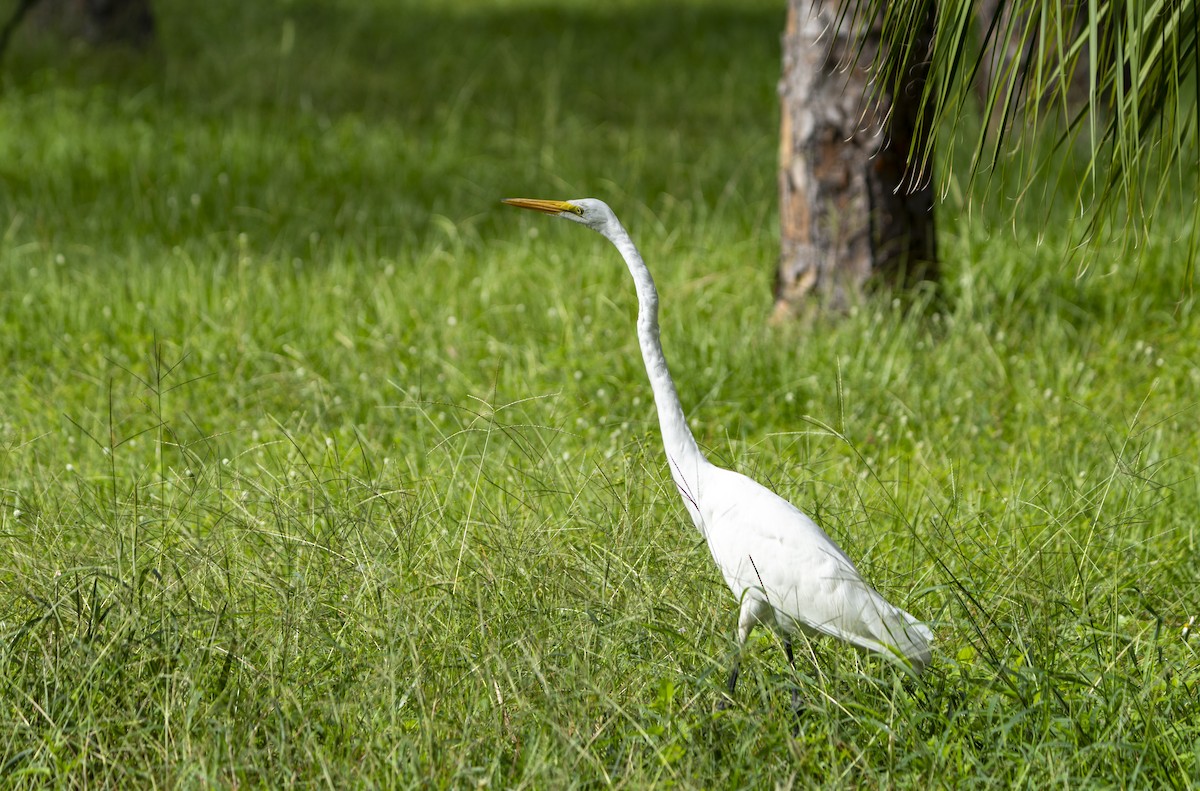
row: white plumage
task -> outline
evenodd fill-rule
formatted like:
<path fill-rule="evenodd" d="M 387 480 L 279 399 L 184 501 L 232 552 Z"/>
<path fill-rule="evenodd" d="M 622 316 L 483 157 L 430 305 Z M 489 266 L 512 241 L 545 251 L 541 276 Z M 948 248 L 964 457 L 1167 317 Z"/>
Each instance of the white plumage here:
<path fill-rule="evenodd" d="M 640 346 L 656 404 L 662 437 L 671 473 L 694 524 L 705 539 L 716 564 L 739 603 L 738 642 L 741 647 L 757 624 L 774 629 L 784 638 L 788 659 L 792 661 L 790 637 L 797 632 L 831 636 L 862 649 L 878 653 L 916 674 L 931 662 L 932 630 L 905 611 L 889 603 L 863 579 L 854 564 L 822 529 L 793 505 L 746 476 L 711 464 L 701 453 L 689 429 L 663 354 L 659 336 L 657 291 L 643 259 L 612 210 L 604 202 L 590 198 L 565 201 L 508 199 L 503 202 L 578 222 L 604 235 L 621 253 L 635 282 L 639 304 L 637 328 Z M 738 673 L 736 661 L 727 686 L 732 695 Z"/>

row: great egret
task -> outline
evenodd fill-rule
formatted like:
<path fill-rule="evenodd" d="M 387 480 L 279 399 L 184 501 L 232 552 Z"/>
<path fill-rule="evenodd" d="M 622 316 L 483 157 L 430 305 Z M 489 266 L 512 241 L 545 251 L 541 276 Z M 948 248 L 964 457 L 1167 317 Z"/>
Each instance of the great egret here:
<path fill-rule="evenodd" d="M 727 685 L 729 696 L 733 696 L 742 648 L 756 625 L 775 629 L 783 639 L 788 661 L 794 665 L 790 636 L 796 633 L 832 636 L 860 648 L 877 653 L 916 675 L 931 661 L 932 630 L 905 611 L 891 604 L 865 581 L 851 560 L 814 521 L 781 497 L 742 474 L 713 465 L 702 454 L 688 426 L 661 348 L 658 318 L 658 295 L 651 275 L 633 241 L 607 203 L 589 198 L 566 201 L 505 198 L 505 204 L 565 218 L 599 232 L 619 250 L 633 278 L 639 303 L 637 333 L 653 394 L 670 472 L 694 524 L 704 538 L 719 569 L 740 605 L 737 629 L 738 648 Z"/>

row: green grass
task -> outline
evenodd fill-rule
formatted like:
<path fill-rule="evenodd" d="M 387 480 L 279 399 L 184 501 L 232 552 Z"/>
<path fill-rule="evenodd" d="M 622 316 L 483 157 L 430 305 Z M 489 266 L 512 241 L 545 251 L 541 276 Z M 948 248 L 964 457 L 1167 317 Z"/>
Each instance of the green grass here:
<path fill-rule="evenodd" d="M 1182 786 L 1200 783 L 1200 660 L 1180 629 L 1197 612 L 1200 350 L 1193 267 L 1169 216 L 1131 258 L 1089 250 L 1085 275 L 1070 245 L 1070 205 L 1037 206 L 1048 226 L 951 201 L 940 216 L 946 287 L 936 310 L 871 300 L 845 318 L 777 329 L 765 325 L 777 238 L 774 159 L 780 3 L 573 3 L 190 4 L 160 1 L 161 48 L 149 55 L 80 52 L 22 30 L 0 81 L 0 787 L 367 786 L 991 787 Z M 919 683 L 906 683 L 885 665 L 829 643 L 803 650 L 797 678 L 768 634 L 749 647 L 735 708 L 715 711 L 731 652 L 735 606 L 683 511 L 666 471 L 633 333 L 634 293 L 619 258 L 598 236 L 498 206 L 501 196 L 576 197 L 607 198 L 638 239 L 662 290 L 664 343 L 698 439 L 714 459 L 755 475 L 817 517 L 888 597 L 936 625 L 937 660 Z M 795 737 L 787 699 L 798 682 L 811 705 Z"/>

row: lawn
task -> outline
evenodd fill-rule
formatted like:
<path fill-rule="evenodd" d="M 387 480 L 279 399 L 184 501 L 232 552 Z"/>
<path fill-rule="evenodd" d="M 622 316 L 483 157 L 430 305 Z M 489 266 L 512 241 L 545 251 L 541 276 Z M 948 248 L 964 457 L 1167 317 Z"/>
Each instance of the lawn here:
<path fill-rule="evenodd" d="M 1078 248 L 1071 201 L 1029 197 L 1014 213 L 1008 181 L 954 182 L 939 209 L 942 293 L 899 301 L 879 294 L 844 315 L 779 328 L 767 325 L 778 236 L 775 172 L 781 0 L 545 2 L 539 0 L 210 3 L 158 0 L 159 43 L 151 53 L 85 51 L 22 28 L 0 74 L 0 787 L 49 787 L 913 787 L 1184 786 L 1200 784 L 1200 641 L 1188 638 L 1200 574 L 1200 330 L 1188 226 L 1168 212 L 1137 245 Z M 735 705 L 717 710 L 734 645 L 735 605 L 670 483 L 633 329 L 634 291 L 618 255 L 594 233 L 500 206 L 502 196 L 608 200 L 638 241 L 661 289 L 664 348 L 698 440 L 714 460 L 755 476 L 816 518 L 887 597 L 935 626 L 936 660 L 919 682 L 833 642 L 802 646 L 794 674 L 774 637 L 761 632 L 747 649 Z M 788 704 L 797 684 L 809 703 L 798 728 Z"/>

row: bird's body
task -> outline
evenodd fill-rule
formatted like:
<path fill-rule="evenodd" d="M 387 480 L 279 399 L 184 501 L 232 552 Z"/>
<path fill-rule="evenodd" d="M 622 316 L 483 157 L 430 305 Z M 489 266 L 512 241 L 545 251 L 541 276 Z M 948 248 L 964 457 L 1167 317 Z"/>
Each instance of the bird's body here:
<path fill-rule="evenodd" d="M 931 660 L 932 632 L 928 627 L 888 601 L 865 581 L 851 560 L 819 526 L 792 504 L 745 475 L 711 464 L 700 451 L 688 427 L 661 348 L 658 323 L 658 297 L 652 277 L 627 232 L 607 205 L 593 198 L 564 201 L 509 199 L 504 202 L 582 223 L 608 238 L 619 249 L 633 277 L 639 302 L 637 327 L 640 345 L 653 392 L 670 472 L 695 526 L 705 539 L 715 562 L 740 605 L 738 625 L 739 647 L 758 624 L 775 630 L 783 637 L 791 660 L 790 637 L 797 633 L 832 636 L 862 649 L 879 654 L 918 674 Z M 737 677 L 736 663 L 728 685 L 731 693 Z"/>
<path fill-rule="evenodd" d="M 902 657 L 918 672 L 930 661 L 929 630 L 906 612 L 889 603 L 863 579 L 854 564 L 817 524 L 786 500 L 742 474 L 708 464 L 701 468 L 695 482 L 699 517 L 692 520 L 704 536 L 717 566 L 741 607 L 738 625 L 739 639 L 743 643 L 756 624 L 771 628 L 785 636 L 800 632 L 813 636 L 827 635 L 898 661 Z"/>

